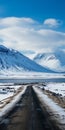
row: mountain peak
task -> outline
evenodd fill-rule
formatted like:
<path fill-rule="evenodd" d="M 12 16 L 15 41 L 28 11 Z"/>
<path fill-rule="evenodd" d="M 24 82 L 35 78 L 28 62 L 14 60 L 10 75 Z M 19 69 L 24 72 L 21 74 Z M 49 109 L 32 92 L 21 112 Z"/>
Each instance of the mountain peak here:
<path fill-rule="evenodd" d="M 35 62 L 44 67 L 45 66 L 47 68 L 57 72 L 65 72 L 65 52 L 61 49 L 62 50 L 57 49 L 59 50 L 55 50 L 54 52 L 48 53 L 41 53 L 41 56 L 39 52 L 33 59 Z"/>

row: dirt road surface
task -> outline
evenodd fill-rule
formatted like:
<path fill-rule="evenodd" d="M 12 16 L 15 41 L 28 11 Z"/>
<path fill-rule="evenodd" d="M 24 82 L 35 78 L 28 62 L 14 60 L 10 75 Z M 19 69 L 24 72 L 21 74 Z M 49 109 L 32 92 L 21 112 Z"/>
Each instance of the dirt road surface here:
<path fill-rule="evenodd" d="M 26 92 L 25 93 L 21 98 L 21 100 L 17 103 L 15 107 L 8 115 L 7 117 L 6 115 L 6 118 L 2 120 L 1 124 L 0 122 L 0 130 L 60 130 L 56 124 L 56 123 L 51 121 L 49 117 L 48 119 L 48 114 L 45 109 L 45 107 L 43 111 L 42 110 L 40 106 L 37 98 L 30 84 L 27 88 Z"/>

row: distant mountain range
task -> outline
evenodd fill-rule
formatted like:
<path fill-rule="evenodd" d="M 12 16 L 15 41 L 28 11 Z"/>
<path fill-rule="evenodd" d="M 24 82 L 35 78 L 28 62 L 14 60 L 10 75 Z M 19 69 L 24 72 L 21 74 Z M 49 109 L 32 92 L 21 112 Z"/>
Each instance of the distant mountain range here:
<path fill-rule="evenodd" d="M 56 50 L 52 53 L 40 53 L 36 54 L 33 58 L 33 62 L 34 61 L 40 65 L 47 68 L 57 72 L 65 72 L 65 51 L 61 50 L 63 49 L 59 49 L 57 50 Z"/>
<path fill-rule="evenodd" d="M 19 71 L 27 71 L 42 72 L 50 72 L 48 73 L 53 72 L 52 70 L 51 72 L 51 70 L 40 65 L 36 63 L 37 59 L 35 57 L 34 61 L 25 56 L 19 52 L 13 49 L 10 49 L 2 45 L 0 45 L 0 71 L 5 70 L 9 71 L 8 70 L 14 71 L 12 70 Z M 37 57 L 39 60 L 40 62 L 41 58 L 39 56 L 39 54 Z"/>

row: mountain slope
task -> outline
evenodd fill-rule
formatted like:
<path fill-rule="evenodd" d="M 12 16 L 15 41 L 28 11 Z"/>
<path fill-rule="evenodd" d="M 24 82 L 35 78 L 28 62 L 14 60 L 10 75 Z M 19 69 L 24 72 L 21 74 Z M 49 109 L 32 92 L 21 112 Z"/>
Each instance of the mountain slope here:
<path fill-rule="evenodd" d="M 55 52 L 51 53 L 40 53 L 36 55 L 33 59 L 35 62 L 50 69 L 54 71 L 61 72 L 65 72 L 65 52 L 64 52 L 61 50 L 56 50 Z"/>
<path fill-rule="evenodd" d="M 23 55 L 19 52 L 12 49 L 9 49 L 1 45 L 0 46 L 0 70 L 6 70 L 4 69 L 9 70 L 9 69 L 13 70 L 13 69 L 17 71 L 17 70 L 20 71 L 29 71 L 44 72 L 52 72 L 52 71 L 41 66 L 36 63 L 25 56 Z"/>

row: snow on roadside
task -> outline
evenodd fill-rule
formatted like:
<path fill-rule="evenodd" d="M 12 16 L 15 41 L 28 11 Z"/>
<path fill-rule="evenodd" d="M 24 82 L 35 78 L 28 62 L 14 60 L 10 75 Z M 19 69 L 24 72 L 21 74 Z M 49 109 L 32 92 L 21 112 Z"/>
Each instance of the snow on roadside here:
<path fill-rule="evenodd" d="M 62 94 L 60 95 L 65 96 L 65 83 L 48 83 L 45 88 L 45 89 L 55 93 L 58 94 Z"/>
<path fill-rule="evenodd" d="M 13 91 L 12 93 L 0 94 L 0 101 L 1 101 L 12 96 L 13 96 Z"/>
<path fill-rule="evenodd" d="M 4 100 L 5 99 L 14 95 L 14 90 L 17 91 L 17 89 L 21 87 L 21 85 L 14 85 L 10 86 L 10 84 L 6 86 L 7 85 L 4 84 L 0 85 L 0 101 Z M 3 89 L 4 89 L 4 90 L 3 91 Z M 12 91 L 11 92 L 11 90 L 12 90 Z"/>
<path fill-rule="evenodd" d="M 45 105 L 48 110 L 48 111 L 53 113 L 55 118 L 60 122 L 58 123 L 65 124 L 65 109 L 64 109 L 57 105 L 59 104 L 56 103 L 46 95 L 42 92 L 43 91 L 35 86 L 33 86 L 33 88 L 37 96 L 42 104 L 42 105 L 45 104 Z"/>
<path fill-rule="evenodd" d="M 1 121 L 3 116 L 4 116 L 15 107 L 16 103 L 20 100 L 21 96 L 25 93 L 27 86 L 25 86 L 27 85 L 23 86 L 23 90 L 17 95 L 13 98 L 13 100 L 4 107 L 1 109 L 0 110 L 0 121 Z"/>

